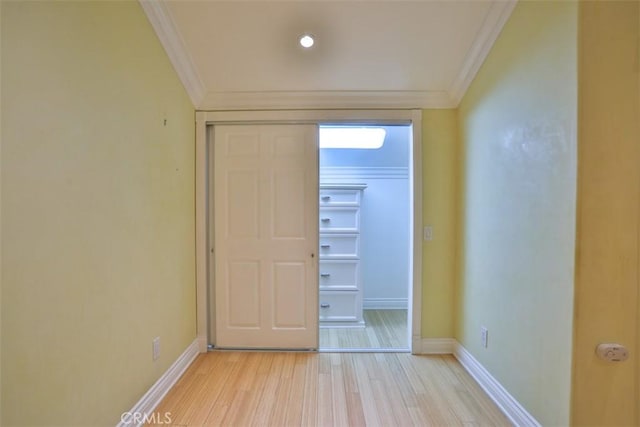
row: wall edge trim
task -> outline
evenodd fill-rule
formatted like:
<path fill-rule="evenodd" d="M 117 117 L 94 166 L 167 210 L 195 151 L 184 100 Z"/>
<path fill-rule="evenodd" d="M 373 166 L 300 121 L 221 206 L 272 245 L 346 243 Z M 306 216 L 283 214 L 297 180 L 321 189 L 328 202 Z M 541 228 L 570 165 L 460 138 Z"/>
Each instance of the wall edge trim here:
<path fill-rule="evenodd" d="M 192 363 L 200 352 L 199 349 L 199 340 L 196 338 L 157 381 L 151 387 L 131 409 L 123 413 L 142 414 L 150 416 L 155 409 L 173 386 Z M 142 424 L 134 423 L 132 418 L 127 418 L 131 421 L 127 422 L 126 417 L 121 416 L 120 422 L 117 425 L 117 427 L 141 426 Z"/>

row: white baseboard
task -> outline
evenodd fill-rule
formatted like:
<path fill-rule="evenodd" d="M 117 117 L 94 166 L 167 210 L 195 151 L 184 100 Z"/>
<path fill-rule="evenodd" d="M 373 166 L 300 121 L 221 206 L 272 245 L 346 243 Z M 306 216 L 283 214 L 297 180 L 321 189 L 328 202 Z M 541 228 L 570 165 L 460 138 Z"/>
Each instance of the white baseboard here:
<path fill-rule="evenodd" d="M 199 353 L 199 342 L 196 338 L 169 368 L 133 407 L 130 411 L 123 413 L 117 427 L 127 427 L 134 426 L 138 427 L 150 421 L 163 421 L 162 414 L 151 414 L 164 397 L 194 360 Z"/>
<path fill-rule="evenodd" d="M 514 397 L 510 395 L 506 389 L 481 365 L 479 361 L 460 344 L 455 341 L 454 351 L 454 355 L 459 362 L 476 381 L 487 394 L 498 406 L 502 411 L 516 426 L 523 427 L 540 427 L 541 425 L 533 416 L 526 411 Z"/>
<path fill-rule="evenodd" d="M 460 363 L 509 419 L 516 425 L 522 427 L 541 427 L 540 423 L 530 414 L 522 406 L 482 365 L 475 357 L 453 338 L 425 338 L 413 337 L 412 350 L 413 354 L 453 354 Z M 149 416 L 193 361 L 199 353 L 200 342 L 196 338 L 163 375 L 134 406 L 127 414 L 144 414 L 140 416 L 149 421 L 143 415 Z M 135 423 L 132 416 L 123 417 L 117 427 L 141 426 L 144 422 Z"/>
<path fill-rule="evenodd" d="M 408 298 L 363 298 L 363 309 L 408 309 Z"/>
<path fill-rule="evenodd" d="M 453 354 L 455 349 L 456 344 L 456 340 L 451 338 L 422 338 L 420 342 L 420 352 L 416 352 L 416 354 Z"/>
<path fill-rule="evenodd" d="M 413 343 L 412 352 L 415 354 L 453 354 L 459 362 L 501 410 L 510 420 L 515 425 L 521 427 L 540 427 L 541 425 L 484 367 L 480 362 L 459 343 L 454 338 L 423 338 L 413 337 Z"/>

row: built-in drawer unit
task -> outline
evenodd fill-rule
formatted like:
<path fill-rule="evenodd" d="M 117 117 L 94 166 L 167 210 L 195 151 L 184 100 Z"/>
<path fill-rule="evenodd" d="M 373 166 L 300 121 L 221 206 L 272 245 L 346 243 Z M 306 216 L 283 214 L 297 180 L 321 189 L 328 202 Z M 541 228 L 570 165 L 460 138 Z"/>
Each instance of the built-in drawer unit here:
<path fill-rule="evenodd" d="M 319 284 L 320 290 L 358 290 L 359 264 L 359 260 L 321 260 L 319 263 Z"/>
<path fill-rule="evenodd" d="M 367 187 L 363 184 L 320 184 L 319 231 L 319 270 L 320 314 L 319 318 L 321 327 L 364 327 L 362 307 L 363 292 L 360 276 L 360 214 L 363 190 Z"/>
<path fill-rule="evenodd" d="M 361 190 L 357 189 L 345 189 L 323 186 L 320 193 L 320 207 L 327 206 L 360 206 L 360 200 Z"/>
<path fill-rule="evenodd" d="M 359 235 L 351 234 L 335 234 L 331 235 L 320 235 L 319 239 L 320 245 L 320 250 L 319 254 L 321 259 L 340 258 L 357 258 L 359 253 Z"/>
<path fill-rule="evenodd" d="M 320 209 L 320 218 L 319 222 L 320 232 L 359 232 L 359 207 L 325 207 Z"/>
<path fill-rule="evenodd" d="M 319 321 L 348 322 L 357 322 L 362 309 L 359 305 L 358 291 L 321 291 L 319 302 Z"/>

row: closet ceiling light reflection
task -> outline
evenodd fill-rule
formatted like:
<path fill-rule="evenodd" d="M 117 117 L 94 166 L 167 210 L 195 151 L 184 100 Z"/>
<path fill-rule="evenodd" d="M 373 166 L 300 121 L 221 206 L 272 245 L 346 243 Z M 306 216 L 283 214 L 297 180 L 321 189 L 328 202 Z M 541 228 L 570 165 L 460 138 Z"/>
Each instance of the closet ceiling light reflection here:
<path fill-rule="evenodd" d="M 364 149 L 378 149 L 383 146 L 386 133 L 385 129 L 377 127 L 350 127 L 338 126 L 334 127 L 324 126 L 320 127 L 319 138 L 319 144 L 320 148 Z"/>

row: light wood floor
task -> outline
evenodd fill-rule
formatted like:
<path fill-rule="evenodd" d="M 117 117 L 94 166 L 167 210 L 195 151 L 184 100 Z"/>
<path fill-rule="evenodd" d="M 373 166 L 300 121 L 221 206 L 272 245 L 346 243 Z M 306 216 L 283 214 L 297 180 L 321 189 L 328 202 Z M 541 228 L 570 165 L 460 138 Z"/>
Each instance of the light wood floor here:
<path fill-rule="evenodd" d="M 363 315 L 365 322 L 365 328 L 319 328 L 320 349 L 378 349 L 382 348 L 389 349 L 409 349 L 407 319 L 407 310 L 386 309 L 384 310 L 364 310 Z"/>
<path fill-rule="evenodd" d="M 220 352 L 201 354 L 156 409 L 154 413 L 163 415 L 169 411 L 172 426 L 230 425 L 235 426 L 261 425 L 280 426 L 487 426 L 511 425 L 508 421 L 452 356 L 416 356 L 405 353 L 334 353 Z"/>

